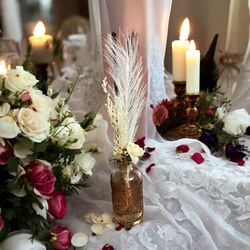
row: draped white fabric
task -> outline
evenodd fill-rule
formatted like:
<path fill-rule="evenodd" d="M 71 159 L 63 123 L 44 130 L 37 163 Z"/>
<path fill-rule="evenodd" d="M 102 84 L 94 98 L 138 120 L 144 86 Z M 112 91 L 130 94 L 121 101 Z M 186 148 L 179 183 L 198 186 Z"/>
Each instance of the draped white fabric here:
<path fill-rule="evenodd" d="M 157 148 L 150 159 L 141 164 L 140 169 L 143 173 L 145 216 L 144 223 L 135 227 L 129 231 L 122 230 L 118 231 L 112 230 L 100 236 L 90 236 L 89 242 L 84 249 L 91 250 L 100 249 L 107 243 L 111 245 L 116 249 L 149 250 L 181 249 L 192 250 L 218 250 L 235 249 L 250 250 L 250 164 L 244 167 L 239 167 L 235 164 L 212 156 L 206 146 L 197 141 L 188 139 L 173 142 L 158 142 L 154 140 L 149 140 L 146 145 Z M 64 222 L 69 224 L 74 232 L 82 231 L 90 235 L 90 226 L 81 220 L 83 214 L 90 211 L 99 212 L 112 212 L 111 194 L 109 179 L 111 171 L 103 161 L 95 170 L 94 176 L 90 180 L 90 187 L 83 190 L 79 196 L 71 199 L 71 207 L 69 215 L 65 218 Z M 191 153 L 204 150 L 205 163 L 198 165 L 190 159 Z M 188 144 L 191 150 L 186 154 L 175 154 L 176 146 L 181 144 Z M 146 175 L 145 169 L 152 162 L 157 165 Z"/>

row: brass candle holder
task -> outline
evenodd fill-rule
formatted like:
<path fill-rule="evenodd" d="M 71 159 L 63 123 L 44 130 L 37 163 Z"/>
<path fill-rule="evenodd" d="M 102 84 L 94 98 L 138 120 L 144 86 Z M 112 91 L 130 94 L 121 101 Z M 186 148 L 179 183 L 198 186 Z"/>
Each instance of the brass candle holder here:
<path fill-rule="evenodd" d="M 186 97 L 187 105 L 186 112 L 186 116 L 187 118 L 186 123 L 183 124 L 177 128 L 176 129 L 176 133 L 178 134 L 179 138 L 188 138 L 199 139 L 201 134 L 201 130 L 197 123 L 197 121 L 198 111 L 196 106 L 199 96 L 199 94 L 187 94 Z"/>
<path fill-rule="evenodd" d="M 176 113 L 178 112 L 180 114 L 177 114 L 183 116 L 183 114 L 185 114 L 184 110 L 186 109 L 187 105 L 185 98 L 186 90 L 186 82 L 184 81 L 181 82 L 173 81 L 175 93 L 176 93 L 176 97 L 173 102 L 173 108 Z M 186 118 L 184 117 L 183 117 L 184 119 Z"/>

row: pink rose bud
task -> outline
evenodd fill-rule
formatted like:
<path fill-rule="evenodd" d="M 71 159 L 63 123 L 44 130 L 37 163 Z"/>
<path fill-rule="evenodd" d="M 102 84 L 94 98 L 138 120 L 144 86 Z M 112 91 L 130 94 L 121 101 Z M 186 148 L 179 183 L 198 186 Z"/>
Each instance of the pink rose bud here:
<path fill-rule="evenodd" d="M 50 167 L 51 166 L 46 165 L 46 163 L 39 161 L 34 161 L 32 162 L 26 166 L 26 174 L 29 181 L 33 186 L 40 194 L 45 196 L 50 195 L 54 192 L 54 187 L 56 179 Z"/>
<path fill-rule="evenodd" d="M 70 230 L 66 227 L 59 226 L 55 226 L 52 230 L 50 236 L 50 240 L 52 247 L 56 250 L 64 250 L 69 249 L 71 240 L 71 234 Z"/>
<path fill-rule="evenodd" d="M 23 102 L 27 102 L 31 101 L 31 97 L 29 93 L 30 92 L 24 92 L 21 97 L 21 99 Z"/>
<path fill-rule="evenodd" d="M 11 158 L 13 155 L 13 149 L 11 145 L 6 141 L 5 142 L 3 146 L 0 142 L 0 165 L 4 165 L 8 163 L 8 162 Z"/>
<path fill-rule="evenodd" d="M 62 193 L 58 192 L 54 192 L 52 196 L 53 197 L 48 200 L 48 210 L 49 212 L 54 218 L 59 219 L 63 218 L 67 210 L 67 202 L 65 197 Z"/>
<path fill-rule="evenodd" d="M 0 232 L 3 230 L 4 226 L 5 222 L 4 224 L 4 220 L 0 214 Z"/>

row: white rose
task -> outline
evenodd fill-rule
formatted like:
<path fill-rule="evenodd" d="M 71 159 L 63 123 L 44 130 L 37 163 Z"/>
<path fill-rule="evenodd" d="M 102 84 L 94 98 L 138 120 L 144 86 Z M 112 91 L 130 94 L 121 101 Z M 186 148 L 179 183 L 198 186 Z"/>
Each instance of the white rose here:
<path fill-rule="evenodd" d="M 67 165 L 64 169 L 64 173 L 69 179 L 70 177 L 70 180 L 71 184 L 75 184 L 79 183 L 80 179 L 81 181 L 82 175 L 83 174 L 78 167 L 68 166 Z"/>
<path fill-rule="evenodd" d="M 14 138 L 21 132 L 16 122 L 13 118 L 13 117 L 10 116 L 0 117 L 0 137 L 4 138 L 8 138 L 9 139 Z"/>
<path fill-rule="evenodd" d="M 33 204 L 32 202 L 32 206 L 35 211 L 36 211 L 37 215 L 39 215 L 46 219 L 47 219 L 47 215 L 48 205 L 47 201 L 41 198 L 38 198 L 38 199 L 42 205 L 44 207 L 41 209 L 38 204 L 34 202 Z"/>
<path fill-rule="evenodd" d="M 19 158 L 22 159 L 24 159 L 29 155 L 33 154 L 32 148 L 33 146 L 31 142 L 27 139 L 25 140 L 16 142 L 14 146 L 14 155 Z"/>
<path fill-rule="evenodd" d="M 53 103 L 52 99 L 42 93 L 42 91 L 34 89 L 33 89 L 29 91 L 30 97 L 31 95 L 32 103 L 32 107 L 38 112 L 42 114 L 46 117 L 48 118 L 50 115 L 52 111 L 53 107 Z"/>
<path fill-rule="evenodd" d="M 247 127 L 250 126 L 250 116 L 245 109 L 238 109 L 229 113 L 225 116 L 223 120 L 224 122 L 224 127 L 223 129 L 227 132 L 234 135 L 243 134 L 245 133 Z"/>
<path fill-rule="evenodd" d="M 61 146 L 65 146 L 66 148 L 73 149 L 81 149 L 85 140 L 85 132 L 82 128 L 80 124 L 72 117 L 67 117 L 61 124 L 61 125 L 56 128 L 52 136 L 55 141 Z"/>
<path fill-rule="evenodd" d="M 24 90 L 28 90 L 32 88 L 38 81 L 35 77 L 35 76 L 30 73 L 29 72 L 24 70 L 22 66 L 17 66 L 16 69 L 10 69 L 6 74 L 5 83 L 5 87 L 9 90 L 13 92 L 19 92 Z"/>
<path fill-rule="evenodd" d="M 7 103 L 3 103 L 0 107 L 0 117 L 6 116 L 10 109 L 10 105 Z"/>
<path fill-rule="evenodd" d="M 217 118 L 218 116 L 218 119 L 222 120 L 224 117 L 226 113 L 226 109 L 224 107 L 220 107 L 218 108 L 217 108 L 216 112 Z"/>
<path fill-rule="evenodd" d="M 22 108 L 19 110 L 15 110 L 14 114 L 15 113 L 17 121 L 22 132 L 24 136 L 29 138 L 30 139 L 35 142 L 40 142 L 44 140 L 48 137 L 50 130 L 50 123 L 46 120 L 44 116 L 37 112 L 29 108 Z"/>
<path fill-rule="evenodd" d="M 86 174 L 87 175 L 92 175 L 92 169 L 94 166 L 96 161 L 95 160 L 91 155 L 90 153 L 86 153 L 82 152 L 81 154 L 76 155 L 75 159 L 73 163 L 74 168 L 75 167 L 78 167 L 80 171 Z"/>
<path fill-rule="evenodd" d="M 139 159 L 142 155 L 143 157 L 144 151 L 141 147 L 134 143 L 130 142 L 127 146 L 127 151 L 133 163 L 136 164 L 139 160 Z"/>

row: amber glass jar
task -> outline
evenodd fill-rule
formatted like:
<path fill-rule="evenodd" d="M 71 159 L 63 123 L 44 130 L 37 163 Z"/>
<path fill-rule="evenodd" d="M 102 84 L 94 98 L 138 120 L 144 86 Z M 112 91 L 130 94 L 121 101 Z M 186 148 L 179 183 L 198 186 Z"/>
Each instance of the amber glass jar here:
<path fill-rule="evenodd" d="M 137 224 L 141 223 L 143 219 L 143 215 L 144 211 L 143 206 L 143 194 L 142 175 L 136 165 L 131 162 L 127 163 L 120 162 L 116 161 L 117 168 L 113 172 L 111 176 L 112 200 L 114 217 L 117 222 L 122 225 L 127 229 L 132 227 Z"/>

